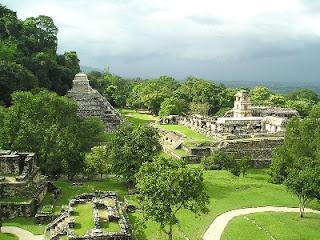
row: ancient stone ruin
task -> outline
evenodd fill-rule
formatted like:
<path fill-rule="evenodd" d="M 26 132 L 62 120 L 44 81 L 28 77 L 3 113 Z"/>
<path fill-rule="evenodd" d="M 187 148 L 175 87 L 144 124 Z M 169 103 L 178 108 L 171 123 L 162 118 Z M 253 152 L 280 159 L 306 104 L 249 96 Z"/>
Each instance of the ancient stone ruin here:
<path fill-rule="evenodd" d="M 48 181 L 46 177 L 40 174 L 40 170 L 36 165 L 34 153 L 27 153 L 8 151 L 0 151 L 0 220 L 22 216 L 29 217 L 34 215 L 40 203 L 43 199 L 47 192 Z"/>
<path fill-rule="evenodd" d="M 197 115 L 179 116 L 175 115 L 164 117 L 160 120 L 160 124 L 178 124 L 183 125 L 207 136 L 215 139 L 214 143 L 190 148 L 183 143 L 183 136 L 162 131 L 162 141 L 166 143 L 171 143 L 172 149 L 181 148 L 188 152 L 192 157 L 206 155 L 211 151 L 217 149 L 221 149 L 227 152 L 234 153 L 239 158 L 244 155 L 248 155 L 252 157 L 256 166 L 264 166 L 270 163 L 274 149 L 283 142 L 286 123 L 292 116 L 299 116 L 298 112 L 294 109 L 257 106 L 252 106 L 248 91 L 242 90 L 235 95 L 234 109 L 226 113 L 224 117 L 214 117 Z"/>
<path fill-rule="evenodd" d="M 101 119 L 105 125 L 107 131 L 111 131 L 118 127 L 120 124 L 121 119 L 120 115 L 106 99 L 106 98 L 101 95 L 98 91 L 93 89 L 90 85 L 86 73 L 79 73 L 75 75 L 72 89 L 68 92 L 66 96 L 74 100 L 78 105 L 78 115 L 82 117 L 87 117 L 92 116 L 97 117 Z"/>
<path fill-rule="evenodd" d="M 46 240 L 70 239 L 75 240 L 127 240 L 131 239 L 131 236 L 128 223 L 124 214 L 124 207 L 118 199 L 116 192 L 104 192 L 98 191 L 93 193 L 85 193 L 78 196 L 71 200 L 67 208 L 61 215 L 48 225 L 45 236 Z M 85 229 L 85 233 L 81 235 L 76 230 L 76 228 L 83 227 L 79 222 L 80 218 L 90 219 L 91 218 L 93 227 L 89 229 Z M 90 210 L 91 217 L 89 216 L 84 212 L 77 210 L 79 206 L 87 206 Z"/>

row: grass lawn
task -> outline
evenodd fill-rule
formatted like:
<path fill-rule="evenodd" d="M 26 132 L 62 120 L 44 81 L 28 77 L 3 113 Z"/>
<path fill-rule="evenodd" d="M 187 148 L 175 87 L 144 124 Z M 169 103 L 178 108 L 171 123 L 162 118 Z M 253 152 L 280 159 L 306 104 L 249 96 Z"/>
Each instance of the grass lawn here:
<path fill-rule="evenodd" d="M 142 125 L 157 121 L 158 119 L 158 117 L 156 117 L 147 113 L 141 112 L 136 112 L 135 110 L 127 109 L 121 109 L 120 111 L 122 115 L 123 116 L 131 123 L 134 125 Z"/>
<path fill-rule="evenodd" d="M 183 157 L 183 156 L 187 156 L 190 154 L 188 152 L 182 149 L 175 149 L 174 152 L 180 156 Z"/>
<path fill-rule="evenodd" d="M 8 233 L 0 233 L 0 240 L 18 240 L 18 237 L 12 234 Z"/>
<path fill-rule="evenodd" d="M 271 235 L 274 239 L 285 240 L 316 240 L 320 239 L 320 214 L 306 213 L 305 218 L 300 218 L 298 214 L 294 213 L 268 213 L 258 213 L 247 215 L 245 216 L 250 219 L 248 220 L 243 216 L 236 217 L 229 223 L 222 236 L 222 240 L 243 240 L 252 239 L 252 236 L 255 236 L 255 239 L 264 240 L 269 240 Z M 259 230 L 258 226 L 263 228 Z"/>
<path fill-rule="evenodd" d="M 192 139 L 196 141 L 211 141 L 212 139 L 189 128 L 181 125 L 169 124 L 167 125 L 159 125 L 157 126 L 163 129 L 180 133 L 184 135 L 188 138 Z"/>
<path fill-rule="evenodd" d="M 202 236 L 214 219 L 220 214 L 230 210 L 241 208 L 263 206 L 281 206 L 298 207 L 298 201 L 296 197 L 290 193 L 286 191 L 285 187 L 281 185 L 275 185 L 267 182 L 268 178 L 267 170 L 251 170 L 247 177 L 236 177 L 226 171 L 205 171 L 204 176 L 205 182 L 210 199 L 209 207 L 210 211 L 208 214 L 197 217 L 188 211 L 184 210 L 179 212 L 178 215 L 180 222 L 180 227 L 174 229 L 175 240 L 184 239 L 183 234 L 190 239 L 194 240 L 198 240 L 202 239 Z M 142 240 L 146 239 L 161 240 L 165 239 L 165 235 L 159 232 L 159 225 L 152 223 L 148 223 L 145 232 L 138 235 L 138 238 Z M 140 216 L 139 213 L 130 214 L 131 220 L 135 223 Z M 308 207 L 320 209 L 320 203 L 312 202 Z M 290 228 L 295 228 L 295 225 L 287 226 L 287 231 L 290 231 Z"/>
<path fill-rule="evenodd" d="M 102 223 L 101 225 L 102 229 L 106 232 L 119 232 L 121 230 L 120 225 L 116 222 L 105 222 L 107 223 Z"/>
<path fill-rule="evenodd" d="M 93 216 L 93 205 L 90 203 L 85 203 L 83 204 L 76 204 L 78 205 L 74 206 L 74 210 L 75 212 L 73 214 L 75 221 L 75 226 L 74 230 L 76 235 L 81 236 L 85 235 L 86 234 L 88 230 L 95 228 Z"/>
<path fill-rule="evenodd" d="M 44 234 L 45 229 L 46 225 L 36 224 L 33 218 L 21 217 L 17 217 L 19 218 L 10 219 L 3 222 L 3 226 L 14 226 L 19 227 L 28 231 L 31 232 L 36 235 L 40 235 Z"/>
<path fill-rule="evenodd" d="M 62 194 L 60 194 L 57 200 L 56 204 L 55 213 L 59 213 L 63 205 L 67 205 L 71 199 L 77 195 L 87 192 L 92 192 L 97 190 L 106 191 L 115 191 L 119 194 L 120 200 L 127 192 L 126 185 L 124 181 L 120 179 L 115 177 L 116 178 L 109 178 L 101 180 L 89 181 L 84 181 L 82 185 L 73 186 L 71 182 L 66 180 L 58 180 L 53 183 L 62 190 Z M 43 204 L 48 204 L 50 200 L 49 196 L 47 196 Z"/>

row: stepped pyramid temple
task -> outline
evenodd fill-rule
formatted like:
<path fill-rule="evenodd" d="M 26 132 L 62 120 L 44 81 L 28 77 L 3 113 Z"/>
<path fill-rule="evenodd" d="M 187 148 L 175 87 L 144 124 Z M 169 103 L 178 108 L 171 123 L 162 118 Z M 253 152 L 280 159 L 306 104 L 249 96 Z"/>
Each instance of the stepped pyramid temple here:
<path fill-rule="evenodd" d="M 100 118 L 106 126 L 106 130 L 110 132 L 116 128 L 120 125 L 121 118 L 119 113 L 115 111 L 113 107 L 98 91 L 93 89 L 90 85 L 86 73 L 79 73 L 75 75 L 72 89 L 68 92 L 66 96 L 72 99 L 77 102 L 78 106 L 78 115 L 82 117 L 94 116 Z"/>

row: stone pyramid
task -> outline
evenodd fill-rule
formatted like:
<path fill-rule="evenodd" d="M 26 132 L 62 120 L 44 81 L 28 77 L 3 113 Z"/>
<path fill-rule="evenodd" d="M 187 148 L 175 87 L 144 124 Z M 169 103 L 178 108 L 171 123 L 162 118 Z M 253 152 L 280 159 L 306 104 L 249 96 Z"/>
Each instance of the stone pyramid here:
<path fill-rule="evenodd" d="M 121 121 L 121 117 L 120 115 L 107 100 L 106 98 L 101 95 L 98 91 L 93 89 L 90 85 L 86 73 L 77 73 L 73 81 L 73 86 L 71 90 L 69 90 L 66 96 L 72 99 L 77 102 L 78 106 L 78 115 L 82 117 L 94 116 L 100 118 L 106 126 L 106 130 L 110 132 L 119 126 Z"/>

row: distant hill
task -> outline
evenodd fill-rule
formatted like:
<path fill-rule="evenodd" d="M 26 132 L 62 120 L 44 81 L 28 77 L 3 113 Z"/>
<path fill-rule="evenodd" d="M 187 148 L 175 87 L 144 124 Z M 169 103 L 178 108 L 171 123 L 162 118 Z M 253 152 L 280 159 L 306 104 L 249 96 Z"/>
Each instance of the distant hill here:
<path fill-rule="evenodd" d="M 94 67 L 87 66 L 83 65 L 80 65 L 80 68 L 82 72 L 87 72 L 85 73 L 92 71 L 100 71 L 100 72 L 104 70 Z"/>
<path fill-rule="evenodd" d="M 303 88 L 310 89 L 316 92 L 320 95 L 320 87 L 319 83 L 307 82 L 268 82 L 240 81 L 227 81 L 223 82 L 220 83 L 224 84 L 228 87 L 237 88 L 252 88 L 256 86 L 265 86 L 269 88 L 271 90 L 275 92 L 284 94 Z"/>

